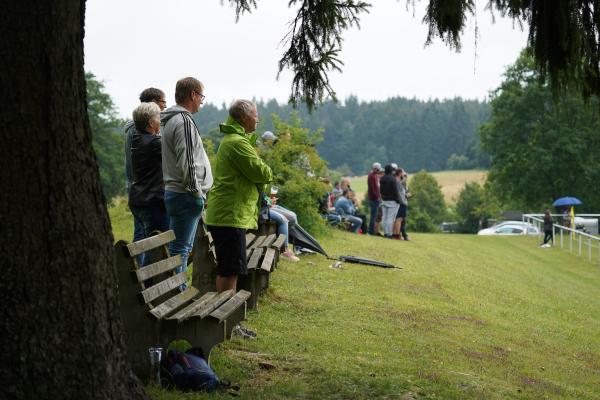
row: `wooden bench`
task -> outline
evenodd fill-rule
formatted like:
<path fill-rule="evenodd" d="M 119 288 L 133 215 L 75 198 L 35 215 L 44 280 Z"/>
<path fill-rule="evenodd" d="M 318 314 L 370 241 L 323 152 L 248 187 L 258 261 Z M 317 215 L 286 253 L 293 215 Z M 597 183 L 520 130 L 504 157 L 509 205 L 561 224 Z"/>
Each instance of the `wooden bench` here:
<path fill-rule="evenodd" d="M 246 317 L 247 301 L 250 296 L 250 292 L 242 290 L 236 293 L 232 290 L 218 294 L 214 291 L 202 291 L 192 285 L 182 292 L 178 288 L 187 282 L 187 272 L 176 273 L 175 268 L 181 265 L 181 256 L 169 256 L 167 244 L 175 238 L 173 231 L 168 231 L 134 243 L 120 241 L 115 244 L 115 253 L 118 278 L 121 314 L 128 356 L 138 377 L 146 377 L 149 367 L 148 348 L 160 346 L 166 349 L 171 340 L 186 339 L 195 347 L 200 347 L 208 360 L 212 348 L 230 337 L 232 328 Z M 141 269 L 137 262 L 137 256 L 144 252 L 152 263 Z"/>
<path fill-rule="evenodd" d="M 259 294 L 268 287 L 270 274 L 276 267 L 279 258 L 280 250 L 286 238 L 282 235 L 277 235 L 274 228 L 270 226 L 262 231 L 269 234 L 262 234 L 258 231 L 246 233 L 248 275 L 238 277 L 238 290 L 244 290 L 250 292 L 247 304 L 248 308 L 253 310 L 257 309 Z M 199 268 L 194 268 L 193 275 L 193 285 L 201 290 L 210 291 L 215 290 L 216 274 L 216 256 L 210 233 L 205 231 L 204 227 L 199 226 L 194 246 L 194 266 L 199 265 Z"/>

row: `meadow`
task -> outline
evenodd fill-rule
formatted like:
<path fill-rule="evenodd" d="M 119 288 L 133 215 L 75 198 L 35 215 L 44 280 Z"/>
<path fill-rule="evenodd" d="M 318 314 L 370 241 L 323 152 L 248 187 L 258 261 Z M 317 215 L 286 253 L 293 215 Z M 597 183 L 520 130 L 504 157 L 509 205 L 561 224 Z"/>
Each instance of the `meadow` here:
<path fill-rule="evenodd" d="M 447 171 L 433 172 L 431 173 L 436 179 L 440 185 L 445 200 L 447 204 L 455 203 L 459 193 L 467 182 L 476 182 L 482 185 L 485 182 L 487 171 L 477 170 L 464 170 L 460 171 Z M 351 177 L 351 187 L 356 193 L 358 199 L 361 200 L 365 197 L 367 190 L 367 175 L 361 176 Z M 410 173 L 409 175 L 409 188 L 410 186 Z"/>
<path fill-rule="evenodd" d="M 280 262 L 266 294 L 261 297 L 258 312 L 249 313 L 246 325 L 258 332 L 257 340 L 245 340 L 237 337 L 216 347 L 211 354 L 211 364 L 220 377 L 241 385 L 241 399 L 600 399 L 600 267 L 557 248 L 540 249 L 535 237 L 480 237 L 473 235 L 413 234 L 411 242 L 396 241 L 332 230 L 319 240 L 330 255 L 358 255 L 391 263 L 400 268 L 388 269 L 345 263 L 341 269 L 330 268 L 332 261 L 320 255 L 303 256 L 298 263 Z M 130 215 L 122 202 L 109 210 L 116 240 L 131 238 Z M 227 393 L 183 394 L 149 386 L 151 397 L 162 400 L 231 398 Z"/>

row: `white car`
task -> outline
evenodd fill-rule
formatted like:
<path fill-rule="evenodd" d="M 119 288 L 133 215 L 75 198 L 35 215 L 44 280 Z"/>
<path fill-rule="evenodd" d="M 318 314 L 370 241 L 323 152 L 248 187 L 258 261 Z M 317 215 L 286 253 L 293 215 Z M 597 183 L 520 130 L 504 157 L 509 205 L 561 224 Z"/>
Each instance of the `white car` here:
<path fill-rule="evenodd" d="M 535 226 L 531 224 L 520 221 L 505 221 L 489 228 L 483 229 L 478 232 L 478 235 L 521 235 L 525 234 L 532 235 L 536 235 L 540 233 L 539 229 Z"/>

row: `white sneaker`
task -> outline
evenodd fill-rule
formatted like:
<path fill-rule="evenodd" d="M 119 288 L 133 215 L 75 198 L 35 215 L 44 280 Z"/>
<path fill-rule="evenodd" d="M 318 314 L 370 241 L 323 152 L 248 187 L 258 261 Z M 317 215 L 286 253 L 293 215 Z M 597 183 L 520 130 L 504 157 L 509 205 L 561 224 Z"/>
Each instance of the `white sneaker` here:
<path fill-rule="evenodd" d="M 292 251 L 288 249 L 285 252 L 281 253 L 281 257 L 282 257 L 289 261 L 294 262 L 298 262 L 299 260 L 299 258 L 298 257 L 294 255 Z"/>

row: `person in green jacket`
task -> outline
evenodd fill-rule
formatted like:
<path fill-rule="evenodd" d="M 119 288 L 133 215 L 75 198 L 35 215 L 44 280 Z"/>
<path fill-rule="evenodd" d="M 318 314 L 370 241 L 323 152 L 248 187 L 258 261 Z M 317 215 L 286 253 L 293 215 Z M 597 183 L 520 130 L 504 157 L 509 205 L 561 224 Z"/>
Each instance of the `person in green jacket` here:
<path fill-rule="evenodd" d="M 213 239 L 217 260 L 217 272 L 216 287 L 218 292 L 236 288 L 238 275 L 246 275 L 247 271 L 245 234 L 247 229 L 257 229 L 259 194 L 273 178 L 271 169 L 258 155 L 254 146 L 257 137 L 253 134 L 259 121 L 256 105 L 249 100 L 236 100 L 229 109 L 229 116 L 226 122 L 220 125 L 220 131 L 225 135 L 219 146 L 214 167 L 214 183 L 208 197 L 205 219 L 209 231 Z"/>

